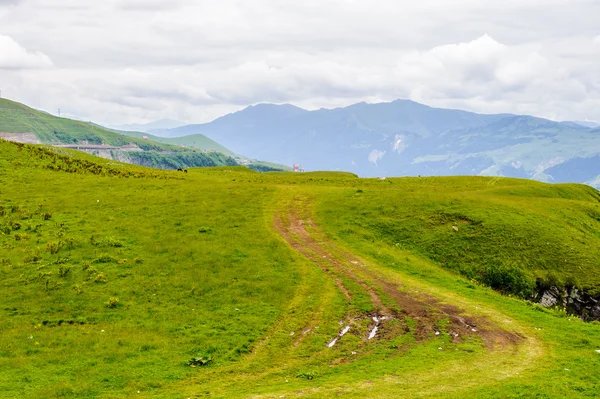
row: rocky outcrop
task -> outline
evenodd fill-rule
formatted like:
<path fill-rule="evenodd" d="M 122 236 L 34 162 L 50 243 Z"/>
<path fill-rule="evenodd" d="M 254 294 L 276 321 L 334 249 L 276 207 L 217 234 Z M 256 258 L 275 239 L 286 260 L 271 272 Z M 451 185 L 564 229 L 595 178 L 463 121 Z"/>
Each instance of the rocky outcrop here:
<path fill-rule="evenodd" d="M 549 308 L 559 308 L 564 309 L 567 313 L 575 315 L 586 321 L 600 320 L 600 298 L 592 295 L 575 287 L 560 288 L 555 286 L 540 291 L 536 297 L 538 299 L 541 306 Z"/>

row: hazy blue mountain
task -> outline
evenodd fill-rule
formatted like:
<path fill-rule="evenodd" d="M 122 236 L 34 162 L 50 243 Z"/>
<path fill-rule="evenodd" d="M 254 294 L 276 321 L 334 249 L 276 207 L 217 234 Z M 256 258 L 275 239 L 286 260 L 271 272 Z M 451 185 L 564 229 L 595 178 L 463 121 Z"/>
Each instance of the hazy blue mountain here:
<path fill-rule="evenodd" d="M 573 121 L 573 123 L 586 127 L 591 128 L 595 128 L 600 127 L 600 124 L 595 122 L 589 121 Z"/>
<path fill-rule="evenodd" d="M 170 129 L 178 127 L 185 124 L 182 122 L 170 119 L 163 119 L 145 124 L 138 124 L 114 125 L 108 126 L 113 129 L 125 131 L 148 132 Z"/>
<path fill-rule="evenodd" d="M 599 179 L 600 136 L 598 131 L 574 122 L 557 122 L 525 115 L 500 114 L 488 115 L 456 110 L 435 108 L 407 100 L 398 100 L 393 102 L 374 104 L 360 103 L 343 108 L 308 111 L 289 105 L 262 104 L 228 115 L 206 124 L 182 126 L 162 133 L 172 137 L 194 134 L 203 134 L 238 153 L 244 153 L 251 157 L 290 165 L 298 162 L 307 170 L 346 170 L 365 176 L 444 175 L 492 175 L 531 178 L 547 181 L 568 181 L 591 182 Z"/>

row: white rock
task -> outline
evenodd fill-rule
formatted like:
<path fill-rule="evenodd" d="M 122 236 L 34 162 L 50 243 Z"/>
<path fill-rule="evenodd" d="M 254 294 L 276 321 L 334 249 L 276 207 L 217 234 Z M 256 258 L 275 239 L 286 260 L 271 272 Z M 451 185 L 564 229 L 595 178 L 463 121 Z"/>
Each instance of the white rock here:
<path fill-rule="evenodd" d="M 439 330 L 438 332 L 437 330 L 435 333 L 436 336 L 439 336 L 440 334 Z"/>
<path fill-rule="evenodd" d="M 371 332 L 368 338 L 369 340 L 373 339 L 376 335 L 378 328 L 376 325 Z"/>
<path fill-rule="evenodd" d="M 341 337 L 342 337 L 349 331 L 351 327 L 349 326 L 347 326 L 341 331 L 340 336 Z"/>

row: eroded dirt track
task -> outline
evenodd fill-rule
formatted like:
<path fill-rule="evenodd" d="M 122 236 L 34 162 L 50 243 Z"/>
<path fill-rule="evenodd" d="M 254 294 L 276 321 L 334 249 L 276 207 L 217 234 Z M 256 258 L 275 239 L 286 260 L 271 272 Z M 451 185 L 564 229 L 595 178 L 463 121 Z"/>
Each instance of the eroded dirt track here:
<path fill-rule="evenodd" d="M 284 239 L 296 250 L 329 275 L 351 305 L 355 293 L 343 282 L 353 282 L 355 286 L 361 287 L 364 293 L 368 294 L 374 311 L 361 316 L 373 318 L 396 319 L 412 322 L 404 324 L 405 328 L 394 331 L 386 331 L 385 325 L 381 326 L 378 333 L 379 338 L 411 331 L 417 340 L 424 340 L 439 334 L 440 325 L 444 324 L 446 332 L 456 343 L 470 336 L 479 336 L 484 344 L 491 350 L 498 348 L 506 349 L 511 346 L 515 346 L 526 338 L 519 334 L 505 330 L 483 316 L 468 316 L 460 307 L 445 303 L 433 296 L 423 293 L 409 292 L 403 284 L 388 281 L 383 274 L 368 266 L 364 261 L 352 254 L 337 247 L 321 233 L 309 216 L 306 202 L 297 200 L 284 211 L 276 215 L 275 228 Z M 362 317 L 355 314 L 348 317 Z"/>

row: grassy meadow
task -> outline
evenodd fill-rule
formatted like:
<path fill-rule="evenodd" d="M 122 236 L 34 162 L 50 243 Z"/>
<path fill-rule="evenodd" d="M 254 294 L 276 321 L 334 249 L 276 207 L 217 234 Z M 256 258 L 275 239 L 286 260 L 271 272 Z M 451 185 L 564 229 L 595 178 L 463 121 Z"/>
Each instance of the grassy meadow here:
<path fill-rule="evenodd" d="M 548 310 L 521 298 L 530 295 L 540 281 L 575 285 L 595 293 L 600 286 L 600 194 L 583 185 L 551 185 L 524 180 L 473 177 L 362 179 L 347 173 L 258 173 L 242 167 L 192 169 L 186 174 L 127 165 L 73 152 L 0 142 L 0 398 L 259 398 L 396 397 L 527 398 L 597 397 L 600 390 L 600 322 L 585 323 L 558 310 Z M 374 339 L 367 338 L 375 325 L 372 317 L 384 318 Z"/>

